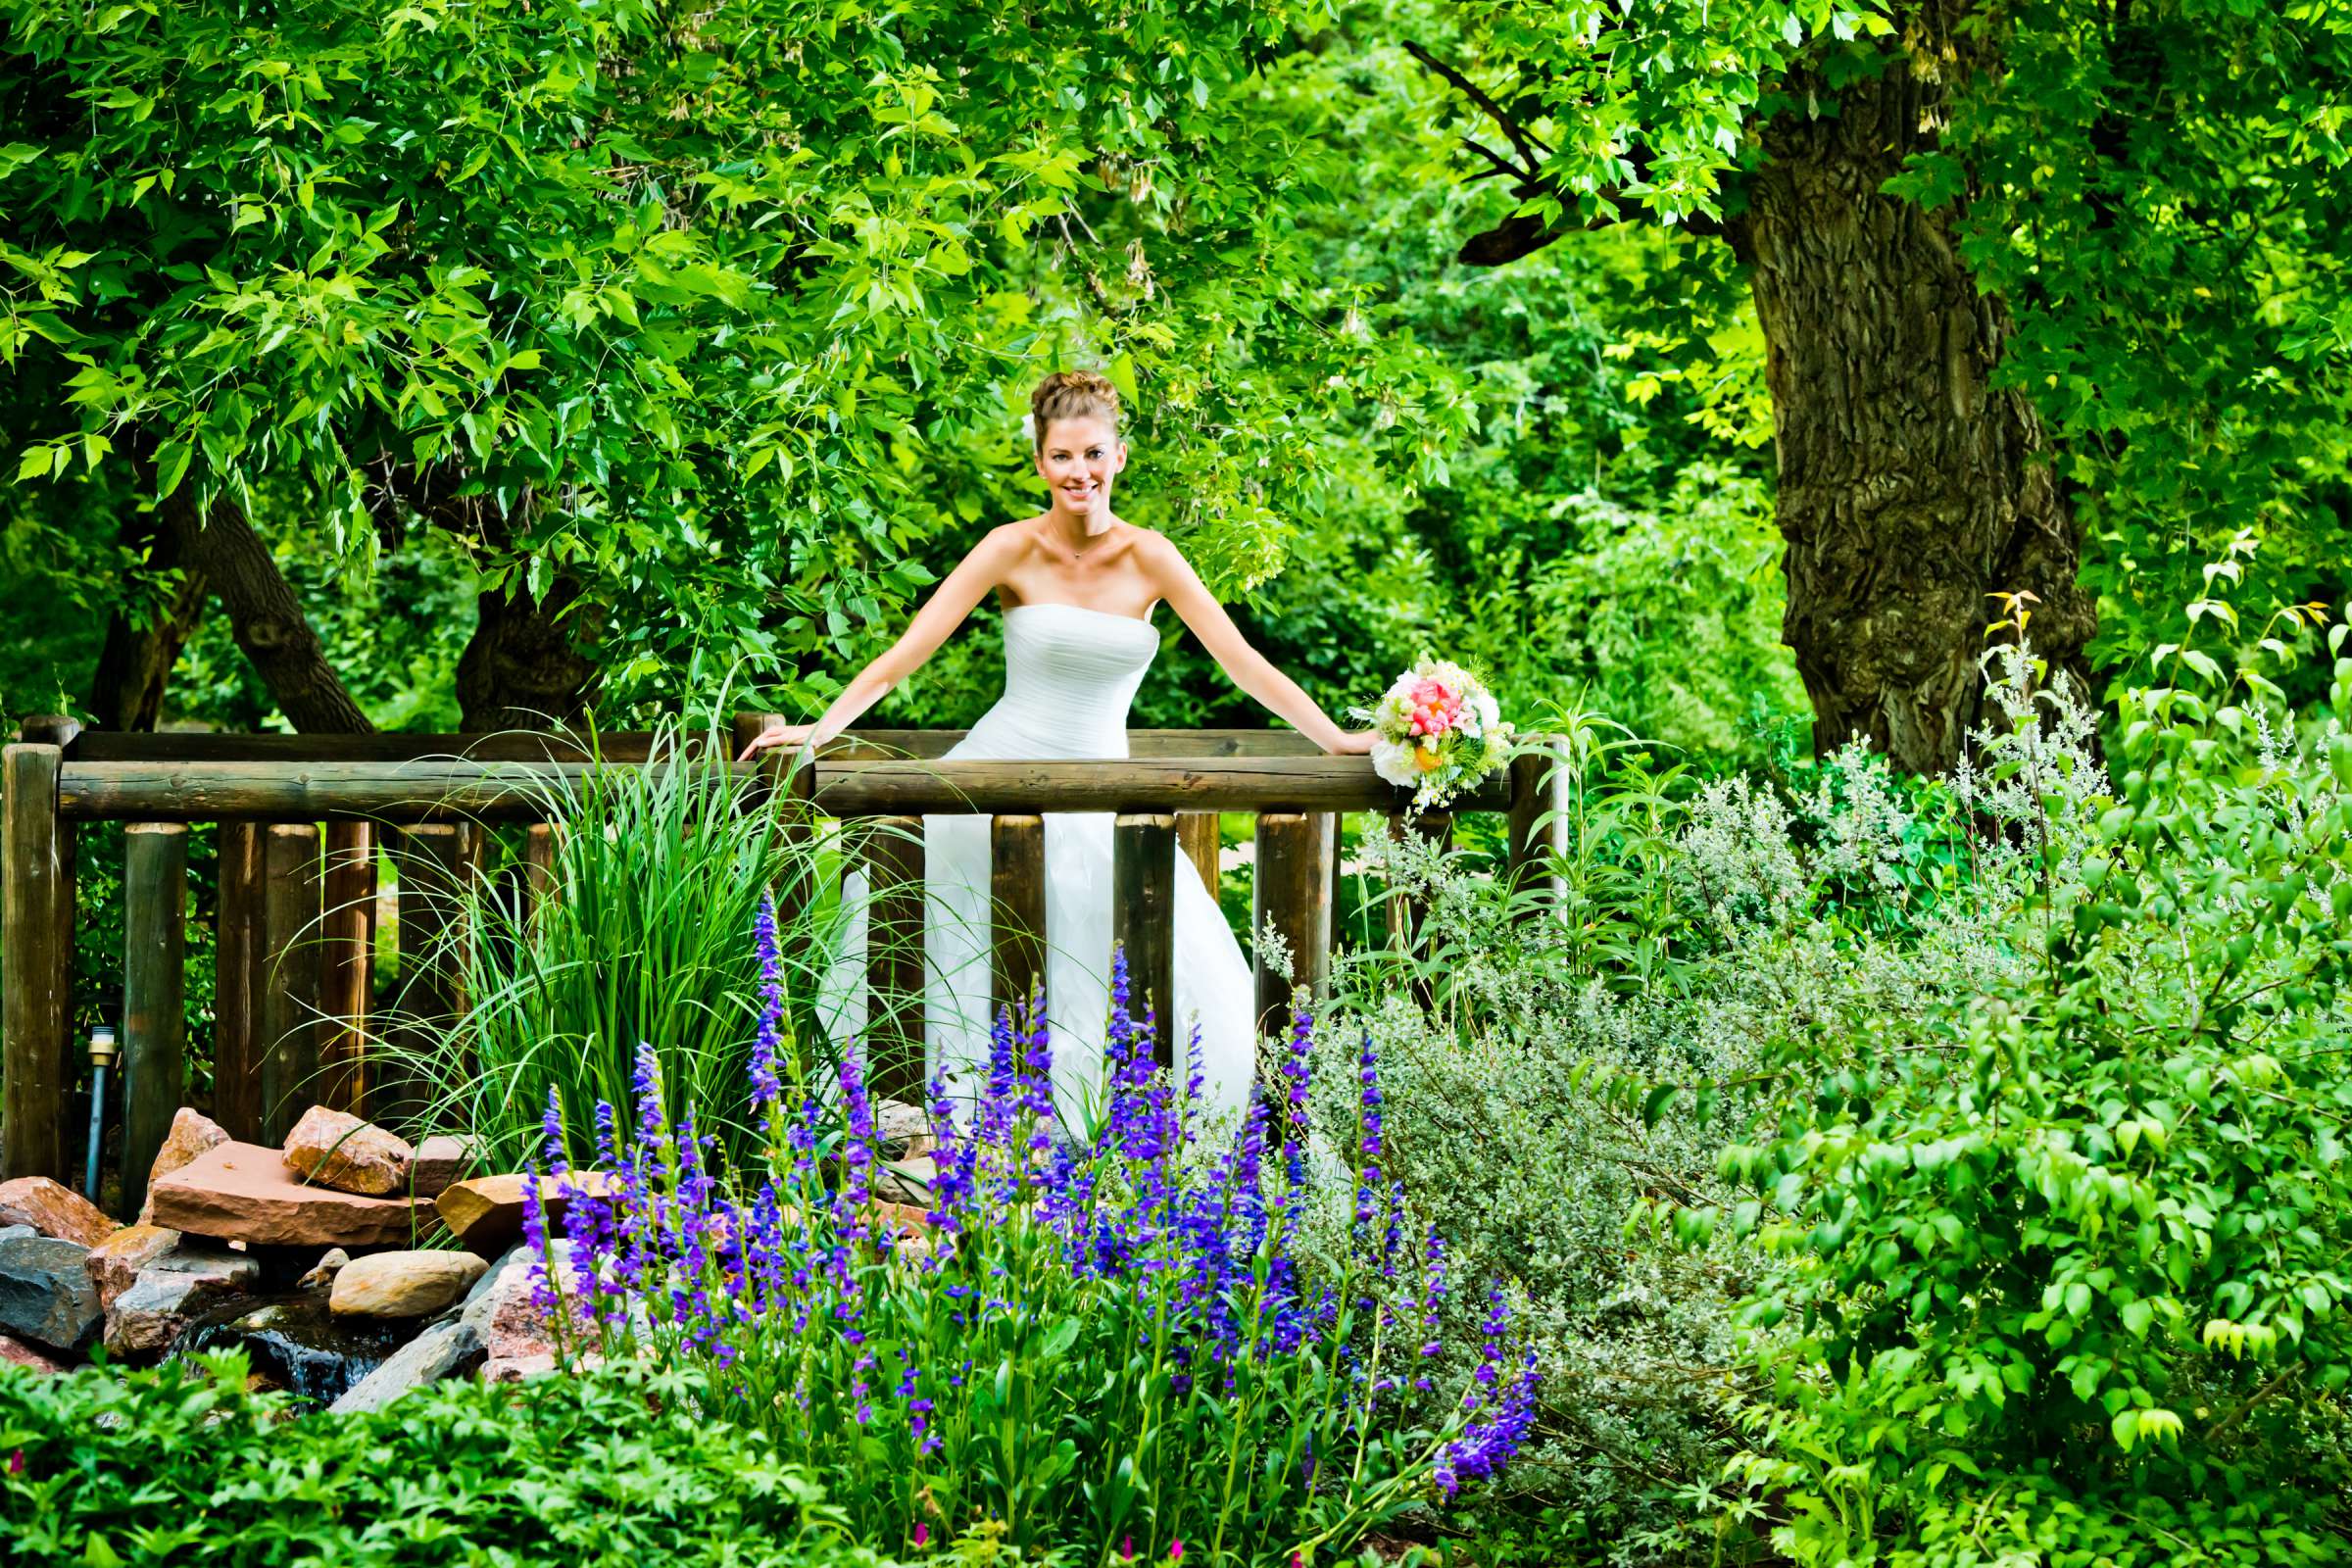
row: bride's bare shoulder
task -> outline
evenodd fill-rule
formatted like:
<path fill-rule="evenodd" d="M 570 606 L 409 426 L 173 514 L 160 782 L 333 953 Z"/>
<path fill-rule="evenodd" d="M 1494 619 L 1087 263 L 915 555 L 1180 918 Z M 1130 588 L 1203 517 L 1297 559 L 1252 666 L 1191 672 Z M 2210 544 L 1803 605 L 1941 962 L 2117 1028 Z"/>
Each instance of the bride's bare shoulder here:
<path fill-rule="evenodd" d="M 1035 516 L 998 524 L 988 531 L 973 548 L 972 555 L 990 559 L 1004 560 L 1016 558 L 1034 548 L 1036 540 L 1036 524 L 1039 519 Z"/>

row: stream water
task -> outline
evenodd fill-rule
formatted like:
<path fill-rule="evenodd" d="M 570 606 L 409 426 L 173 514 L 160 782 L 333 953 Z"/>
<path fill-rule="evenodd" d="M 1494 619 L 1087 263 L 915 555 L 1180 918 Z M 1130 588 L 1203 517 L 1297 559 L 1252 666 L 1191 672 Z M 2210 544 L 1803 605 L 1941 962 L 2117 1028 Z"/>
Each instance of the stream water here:
<path fill-rule="evenodd" d="M 214 1307 L 194 1318 L 170 1352 L 172 1357 L 235 1348 L 246 1350 L 252 1372 L 271 1386 L 290 1392 L 306 1407 L 329 1404 L 373 1370 L 419 1329 L 418 1322 L 332 1316 L 328 1309 L 328 1287 L 263 1298 L 245 1297 Z"/>

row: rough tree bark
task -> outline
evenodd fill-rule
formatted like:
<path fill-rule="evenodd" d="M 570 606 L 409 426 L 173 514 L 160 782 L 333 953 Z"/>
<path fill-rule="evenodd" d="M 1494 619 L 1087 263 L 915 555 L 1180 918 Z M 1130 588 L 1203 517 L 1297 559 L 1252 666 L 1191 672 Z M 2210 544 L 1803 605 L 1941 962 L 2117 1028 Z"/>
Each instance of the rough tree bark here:
<path fill-rule="evenodd" d="M 322 646 L 267 546 L 238 509 L 224 501 L 215 501 L 208 519 L 198 518 L 191 488 L 184 486 L 159 509 L 164 526 L 173 534 L 182 559 L 200 571 L 230 616 L 234 638 L 296 729 L 306 733 L 366 733 L 373 727 L 325 658 Z"/>
<path fill-rule="evenodd" d="M 545 595 L 535 602 L 523 588 L 478 595 L 476 629 L 459 662 L 456 678 L 464 730 L 471 734 L 514 728 L 570 728 L 582 721 L 602 673 L 598 664 L 582 651 L 577 635 L 582 623 L 576 610 L 582 591 L 577 580 L 559 573 Z"/>
<path fill-rule="evenodd" d="M 147 568 L 160 574 L 176 570 L 179 574 L 168 597 L 153 607 L 143 625 L 120 607 L 112 613 L 92 684 L 89 702 L 95 727 L 121 731 L 152 731 L 158 722 L 171 672 L 182 648 L 201 620 L 208 591 L 203 573 L 184 558 L 177 531 L 161 525 L 155 513 L 142 513 L 124 522 L 122 542 L 142 558 Z"/>
<path fill-rule="evenodd" d="M 2082 533 L 2046 467 L 2052 444 L 2030 403 L 1989 383 L 2012 326 L 2003 302 L 1981 295 L 1953 241 L 1959 210 L 1926 211 L 1882 189 L 1909 154 L 1932 148 L 1953 82 L 1995 62 L 1955 57 L 1931 80 L 1897 54 L 1879 77 L 1835 88 L 1801 68 L 1781 85 L 1793 103 L 1818 102 L 1824 113 L 1788 110 L 1761 128 L 1765 160 L 1743 179 L 1721 226 L 1691 224 L 1694 232 L 1722 234 L 1746 266 L 1768 352 L 1788 596 L 1784 632 L 1813 702 L 1817 754 L 1861 737 L 1909 772 L 1944 772 L 1957 762 L 1985 699 L 1979 662 L 2002 593 L 2032 593 L 2031 643 L 2057 669 L 2083 675 L 2082 650 L 2095 629 L 2095 600 L 2078 584 Z M 1482 94 L 1464 75 L 1417 47 L 1414 54 L 1468 96 L 1508 137 L 1516 159 L 1465 140 L 1524 197 L 1546 187 L 1536 153 L 1506 107 Z M 1518 217 L 1465 242 L 1461 262 L 1499 266 L 1560 237 Z"/>
<path fill-rule="evenodd" d="M 1894 63 L 1882 77 L 1842 88 L 1835 118 L 1785 114 L 1764 128 L 1765 163 L 1744 184 L 1745 209 L 1725 222 L 1726 236 L 1746 268 L 1768 348 L 1788 605 L 1783 628 L 1814 706 L 1817 753 L 1860 737 L 1907 770 L 1936 773 L 1953 767 L 1983 710 L 1984 628 L 2000 614 L 1994 594 L 2033 593 L 2029 639 L 2057 667 L 2083 676 L 2082 650 L 2096 626 L 2093 597 L 2078 584 L 2082 535 L 2046 466 L 2051 446 L 2036 413 L 2021 394 L 1989 385 L 2012 325 L 2003 302 L 1980 294 L 1954 244 L 1955 209 L 1925 210 L 1881 188 L 1932 135 L 1943 90 Z M 1798 79 L 1791 94 L 1830 96 L 1826 84 Z"/>

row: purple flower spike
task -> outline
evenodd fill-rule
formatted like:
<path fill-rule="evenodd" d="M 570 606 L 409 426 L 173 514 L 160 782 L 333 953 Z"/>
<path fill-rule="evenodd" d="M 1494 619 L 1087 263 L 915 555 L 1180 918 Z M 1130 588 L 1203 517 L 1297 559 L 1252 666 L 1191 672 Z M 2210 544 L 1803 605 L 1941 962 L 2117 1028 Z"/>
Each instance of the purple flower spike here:
<path fill-rule="evenodd" d="M 544 1149 L 546 1161 L 551 1174 L 560 1177 L 567 1174 L 569 1170 L 560 1091 L 552 1084 L 548 1089 L 547 1106 L 543 1116 Z"/>
<path fill-rule="evenodd" d="M 771 1126 L 782 1088 L 775 1068 L 782 1042 L 781 1024 L 784 1003 L 781 956 L 773 897 L 763 893 L 756 925 L 756 938 L 761 973 L 761 1006 L 750 1072 L 754 1103 L 764 1110 Z"/>

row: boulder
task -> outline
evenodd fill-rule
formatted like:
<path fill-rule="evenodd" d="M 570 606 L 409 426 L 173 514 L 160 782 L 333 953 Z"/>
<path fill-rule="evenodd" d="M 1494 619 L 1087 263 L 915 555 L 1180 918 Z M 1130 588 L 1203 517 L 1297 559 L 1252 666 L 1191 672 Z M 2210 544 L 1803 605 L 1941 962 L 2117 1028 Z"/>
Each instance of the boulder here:
<path fill-rule="evenodd" d="M 446 1250 L 406 1250 L 371 1254 L 350 1262 L 336 1274 L 329 1301 L 330 1311 L 336 1315 L 386 1318 L 425 1317 L 461 1299 L 488 1269 L 486 1260 L 470 1252 Z"/>
<path fill-rule="evenodd" d="M 152 1188 L 157 1181 L 188 1164 L 205 1152 L 231 1141 L 224 1129 L 193 1109 L 183 1106 L 176 1111 L 166 1138 L 151 1165 L 149 1176 L 150 1195 L 142 1207 L 138 1222 L 144 1224 L 151 1222 L 153 1201 Z"/>
<path fill-rule="evenodd" d="M 873 1105 L 873 1115 L 876 1142 L 885 1160 L 901 1160 L 932 1152 L 938 1144 L 929 1113 L 920 1106 L 891 1099 L 883 1099 Z"/>
<path fill-rule="evenodd" d="M 331 1286 L 341 1268 L 350 1262 L 349 1254 L 340 1247 L 325 1252 L 317 1263 L 296 1281 L 296 1290 L 307 1290 Z"/>
<path fill-rule="evenodd" d="M 425 1138 L 417 1145 L 412 1167 L 412 1195 L 421 1199 L 433 1199 L 469 1173 L 478 1162 L 476 1149 L 470 1140 L 458 1135 L 440 1134 Z"/>
<path fill-rule="evenodd" d="M 553 1328 L 533 1302 L 532 1265 L 536 1259 L 530 1250 L 519 1246 L 511 1249 L 480 1280 L 465 1301 L 460 1320 L 471 1327 L 481 1342 L 488 1361 L 510 1360 L 554 1353 Z M 549 1243 L 549 1267 L 554 1278 L 568 1284 L 571 1279 L 570 1246 L 560 1240 Z"/>
<path fill-rule="evenodd" d="M 86 1347 L 94 1338 L 103 1314 L 96 1286 L 84 1263 L 89 1249 L 67 1240 L 35 1235 L 0 1241 L 0 1329 L 52 1350 L 74 1352 Z"/>
<path fill-rule="evenodd" d="M 106 1310 L 104 1341 L 110 1352 L 124 1357 L 149 1357 L 169 1349 L 193 1317 L 218 1302 L 254 1291 L 262 1282 L 262 1265 L 254 1258 L 206 1242 L 184 1240 L 141 1268 L 128 1288 L 116 1297 Z"/>
<path fill-rule="evenodd" d="M 522 1235 L 524 1175 L 504 1174 L 469 1179 L 453 1184 L 434 1199 L 434 1207 L 453 1235 L 468 1250 L 487 1255 L 514 1245 Z M 559 1230 L 565 1200 L 558 1194 L 559 1182 L 566 1182 L 576 1190 L 602 1195 L 611 1190 L 604 1172 L 577 1172 L 566 1178 L 542 1177 L 540 1189 L 551 1232 Z"/>
<path fill-rule="evenodd" d="M 172 1229 L 146 1224 L 123 1227 L 88 1252 L 84 1264 L 97 1288 L 102 1308 L 111 1307 L 118 1297 L 130 1288 L 141 1271 L 179 1245 L 182 1233 Z"/>
<path fill-rule="evenodd" d="M 120 1227 L 87 1200 L 44 1176 L 25 1176 L 0 1184 L 0 1225 L 28 1225 L 41 1235 L 91 1248 L 104 1241 Z"/>
<path fill-rule="evenodd" d="M 348 1413 L 379 1410 L 415 1388 L 462 1374 L 480 1359 L 482 1347 L 477 1333 L 462 1321 L 453 1320 L 432 1324 L 331 1404 L 329 1413 Z"/>
<path fill-rule="evenodd" d="M 71 1369 L 68 1363 L 57 1358 L 43 1349 L 5 1332 L 0 1332 L 0 1365 L 17 1367 L 27 1371 L 45 1374 L 61 1374 Z"/>
<path fill-rule="evenodd" d="M 927 1211 L 933 1204 L 932 1191 L 937 1178 L 936 1162 L 926 1154 L 885 1163 L 874 1168 L 873 1193 L 883 1200 Z"/>
<path fill-rule="evenodd" d="M 405 1140 L 348 1113 L 315 1104 L 302 1116 L 287 1138 L 283 1151 L 285 1162 L 313 1182 L 344 1192 L 380 1197 L 402 1194 L 408 1187 L 415 1152 Z"/>
<path fill-rule="evenodd" d="M 231 1142 L 213 1148 L 156 1184 L 151 1193 L 155 1222 L 196 1234 L 261 1246 L 409 1246 L 435 1224 L 430 1204 L 405 1197 L 379 1198 L 350 1194 L 326 1187 L 304 1185 L 277 1149 Z"/>

